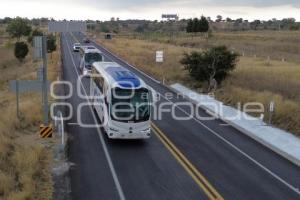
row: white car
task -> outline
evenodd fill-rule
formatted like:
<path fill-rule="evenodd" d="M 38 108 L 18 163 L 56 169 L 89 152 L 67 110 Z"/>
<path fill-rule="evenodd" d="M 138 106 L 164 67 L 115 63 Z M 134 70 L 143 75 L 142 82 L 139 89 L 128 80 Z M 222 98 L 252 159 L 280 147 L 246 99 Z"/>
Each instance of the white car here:
<path fill-rule="evenodd" d="M 81 44 L 79 43 L 74 43 L 73 48 L 74 53 L 75 52 L 79 52 Z"/>

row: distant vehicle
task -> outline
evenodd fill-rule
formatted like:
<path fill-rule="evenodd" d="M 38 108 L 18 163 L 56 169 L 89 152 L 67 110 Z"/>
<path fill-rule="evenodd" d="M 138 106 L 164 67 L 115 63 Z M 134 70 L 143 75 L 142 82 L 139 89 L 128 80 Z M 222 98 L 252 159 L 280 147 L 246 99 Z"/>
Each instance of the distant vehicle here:
<path fill-rule="evenodd" d="M 94 49 L 98 49 L 96 47 L 91 45 L 87 46 L 83 46 L 85 45 L 79 47 L 81 48 L 79 50 L 82 57 L 86 49 L 90 50 Z"/>
<path fill-rule="evenodd" d="M 80 49 L 81 58 L 80 67 L 81 70 L 83 75 L 87 75 L 91 72 L 92 64 L 95 62 L 102 62 L 104 59 L 101 51 L 92 46 L 82 46 Z"/>
<path fill-rule="evenodd" d="M 92 88 L 94 99 L 93 105 L 96 112 L 103 124 L 104 129 L 109 138 L 114 139 L 145 139 L 150 138 L 151 134 L 151 109 L 151 99 L 150 97 L 151 93 L 149 87 L 138 77 L 133 73 L 116 63 L 110 62 L 93 62 L 91 76 L 93 81 Z"/>
<path fill-rule="evenodd" d="M 84 38 L 83 42 L 84 40 L 84 43 L 90 43 L 90 42 L 89 38 Z"/>
<path fill-rule="evenodd" d="M 110 40 L 112 39 L 112 34 L 108 33 L 105 35 L 105 39 Z"/>
<path fill-rule="evenodd" d="M 80 43 L 74 43 L 73 48 L 74 53 L 75 52 L 79 52 L 81 45 Z"/>

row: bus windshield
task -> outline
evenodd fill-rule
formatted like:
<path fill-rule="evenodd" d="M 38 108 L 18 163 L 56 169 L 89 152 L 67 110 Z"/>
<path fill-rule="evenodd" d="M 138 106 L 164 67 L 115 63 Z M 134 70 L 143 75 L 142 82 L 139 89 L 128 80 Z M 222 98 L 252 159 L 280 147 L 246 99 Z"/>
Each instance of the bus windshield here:
<path fill-rule="evenodd" d="M 103 59 L 101 54 L 97 53 L 86 53 L 85 56 L 85 62 L 87 66 L 91 66 L 94 62 L 101 62 L 102 60 Z"/>
<path fill-rule="evenodd" d="M 123 122 L 132 122 L 134 123 L 141 122 L 149 120 L 150 116 L 150 100 L 149 93 L 148 89 L 143 88 L 141 89 L 134 89 L 136 90 L 126 89 L 116 88 L 112 90 L 112 97 L 111 114 L 112 120 Z"/>

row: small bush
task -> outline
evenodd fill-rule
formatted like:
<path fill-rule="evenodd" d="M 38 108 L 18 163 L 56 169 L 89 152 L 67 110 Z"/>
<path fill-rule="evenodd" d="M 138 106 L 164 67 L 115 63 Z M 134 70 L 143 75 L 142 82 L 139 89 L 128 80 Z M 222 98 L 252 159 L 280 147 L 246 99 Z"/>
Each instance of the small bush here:
<path fill-rule="evenodd" d="M 206 51 L 200 52 L 193 52 L 189 54 L 185 53 L 183 59 L 179 62 L 184 65 L 185 69 L 189 72 L 190 76 L 196 80 L 202 82 L 207 82 L 210 84 L 213 79 L 214 79 L 220 84 L 235 67 L 236 65 L 238 55 L 235 53 L 230 51 L 224 46 L 217 47 L 213 47 Z"/>
<path fill-rule="evenodd" d="M 47 49 L 48 53 L 51 53 L 56 50 L 57 46 L 56 45 L 56 37 L 53 35 L 48 35 L 47 38 Z"/>
<path fill-rule="evenodd" d="M 14 53 L 16 58 L 21 62 L 22 62 L 27 55 L 29 50 L 28 47 L 28 45 L 24 42 L 16 42 L 15 45 Z"/>

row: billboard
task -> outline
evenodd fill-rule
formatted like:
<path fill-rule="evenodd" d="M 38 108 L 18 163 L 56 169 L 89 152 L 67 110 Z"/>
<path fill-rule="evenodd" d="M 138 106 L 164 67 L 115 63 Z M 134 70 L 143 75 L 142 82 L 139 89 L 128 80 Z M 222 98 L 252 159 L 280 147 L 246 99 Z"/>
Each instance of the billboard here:
<path fill-rule="evenodd" d="M 179 16 L 176 14 L 162 14 L 162 19 L 174 20 L 178 21 L 176 20 L 179 20 Z"/>
<path fill-rule="evenodd" d="M 81 32 L 85 33 L 87 29 L 87 26 L 85 21 L 51 21 L 49 22 L 48 23 L 48 31 L 51 32 Z"/>

